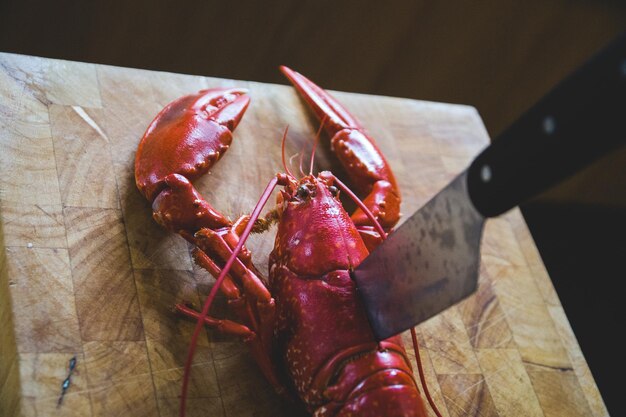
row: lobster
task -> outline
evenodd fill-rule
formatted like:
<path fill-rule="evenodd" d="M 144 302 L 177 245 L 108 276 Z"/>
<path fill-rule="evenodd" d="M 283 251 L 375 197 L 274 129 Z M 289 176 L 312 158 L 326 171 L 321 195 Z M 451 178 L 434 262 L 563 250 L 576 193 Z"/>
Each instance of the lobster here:
<path fill-rule="evenodd" d="M 262 373 L 279 393 L 299 398 L 313 416 L 426 416 L 425 407 L 400 336 L 377 342 L 373 335 L 350 273 L 391 230 L 400 217 L 400 193 L 392 171 L 382 153 L 357 120 L 329 94 L 302 75 L 286 67 L 280 67 L 282 71 L 314 112 L 330 139 L 331 148 L 346 171 L 357 192 L 365 196 L 362 201 L 342 182 L 328 171 L 312 174 L 315 145 L 311 157 L 311 171 L 297 178 L 285 164 L 285 132 L 282 141 L 284 173 L 278 173 L 269 183 L 251 214 L 232 221 L 211 206 L 190 182 L 206 173 L 231 145 L 233 132 L 250 103 L 246 90 L 235 88 L 214 88 L 177 99 L 165 107 L 149 126 L 138 146 L 135 163 L 136 186 L 151 203 L 154 220 L 166 229 L 179 234 L 193 245 L 192 255 L 196 263 L 217 278 L 201 313 L 181 303 L 175 310 L 198 321 L 185 367 L 181 400 L 181 413 L 184 417 L 188 375 L 197 337 L 203 324 L 240 337 L 246 342 Z M 250 233 L 266 231 L 273 222 L 278 222 L 274 248 L 269 257 L 269 278 L 264 278 L 255 267 L 244 244 Z M 238 320 L 219 319 L 208 315 L 209 308 L 219 288 Z M 276 186 L 281 186 L 275 207 L 262 219 L 260 212 Z M 342 192 L 351 197 L 358 206 L 352 216 L 346 213 L 339 198 Z M 428 400 L 434 406 L 420 373 Z"/>

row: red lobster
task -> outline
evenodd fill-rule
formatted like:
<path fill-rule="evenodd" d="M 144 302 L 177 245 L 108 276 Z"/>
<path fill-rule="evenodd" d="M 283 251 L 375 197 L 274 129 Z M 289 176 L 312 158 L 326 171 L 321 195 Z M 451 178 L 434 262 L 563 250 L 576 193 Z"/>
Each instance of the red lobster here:
<path fill-rule="evenodd" d="M 280 68 L 311 107 L 332 139 L 331 146 L 358 191 L 366 196 L 362 202 L 340 181 L 328 171 L 296 178 L 287 168 L 283 157 L 286 173 L 279 173 L 271 180 L 252 214 L 232 222 L 212 207 L 195 189 L 190 181 L 206 173 L 231 145 L 232 133 L 250 103 L 245 90 L 220 88 L 207 90 L 175 100 L 162 110 L 148 128 L 139 145 L 135 163 L 136 185 L 152 205 L 154 219 L 165 228 L 179 234 L 194 245 L 194 261 L 218 278 L 201 314 L 184 305 L 177 305 L 177 310 L 198 320 L 185 371 L 181 409 L 184 416 L 186 384 L 196 339 L 202 323 L 244 338 L 265 376 L 278 390 L 296 395 L 314 416 L 427 416 L 400 336 L 376 342 L 349 274 L 387 234 L 399 219 L 400 194 L 393 174 L 383 155 L 355 118 L 327 93 L 300 74 L 286 67 Z M 251 254 L 243 245 L 250 232 L 265 230 L 272 220 L 279 221 L 275 245 L 269 260 L 269 279 L 264 279 L 251 262 Z M 224 292 L 240 323 L 206 315 L 218 288 Z M 259 219 L 260 211 L 276 185 L 282 186 L 276 206 L 265 219 Z M 359 208 L 349 217 L 339 199 L 340 190 L 354 198 Z"/>

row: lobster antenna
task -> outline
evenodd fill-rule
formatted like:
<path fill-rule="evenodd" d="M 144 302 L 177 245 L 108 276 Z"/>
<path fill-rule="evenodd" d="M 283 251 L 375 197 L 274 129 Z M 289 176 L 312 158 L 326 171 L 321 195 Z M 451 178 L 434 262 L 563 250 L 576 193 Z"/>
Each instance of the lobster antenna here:
<path fill-rule="evenodd" d="M 281 147 L 282 161 L 284 168 L 288 175 L 295 178 L 295 177 L 291 172 L 288 167 L 286 163 L 285 156 L 285 147 L 286 139 L 289 127 L 288 125 L 287 125 L 284 132 L 281 143 Z"/>
<path fill-rule="evenodd" d="M 329 117 L 325 114 L 321 121 L 320 125 L 317 131 L 314 141 L 310 162 L 310 168 L 309 175 L 312 175 L 313 168 L 314 162 L 314 158 L 317 145 L 318 144 L 322 129 L 328 118 Z"/>
<path fill-rule="evenodd" d="M 299 163 L 299 170 L 301 174 L 304 177 L 306 175 L 303 170 L 303 165 L 304 149 L 300 151 L 299 156 L 300 154 Z"/>
<path fill-rule="evenodd" d="M 425 378 L 421 358 L 419 352 L 419 347 L 416 334 L 414 328 L 411 328 L 411 334 L 413 345 L 416 361 L 418 368 L 418 372 L 420 379 L 421 384 L 426 397 L 429 404 L 431 408 L 437 417 L 443 417 L 434 402 L 429 392 Z"/>
<path fill-rule="evenodd" d="M 302 170 L 302 160 L 303 154 L 300 150 L 300 152 L 293 154 L 289 159 L 289 164 L 290 166 L 293 165 L 293 160 L 295 157 L 299 157 L 299 170 L 300 174 L 304 176 L 305 175 L 303 171 Z"/>
<path fill-rule="evenodd" d="M 259 218 L 261 211 L 269 199 L 278 182 L 278 178 L 274 177 L 268 184 L 250 216 L 250 219 L 246 227 L 241 235 L 238 243 L 233 250 L 229 258 L 218 277 L 207 298 L 203 306 L 202 312 L 198 318 L 191 341 L 184 369 L 182 388 L 181 393 L 180 416 L 185 417 L 185 412 L 187 395 L 191 366 L 199 335 L 203 327 L 205 319 L 212 304 L 217 292 L 233 264 L 238 255 L 241 251 L 257 219 Z"/>

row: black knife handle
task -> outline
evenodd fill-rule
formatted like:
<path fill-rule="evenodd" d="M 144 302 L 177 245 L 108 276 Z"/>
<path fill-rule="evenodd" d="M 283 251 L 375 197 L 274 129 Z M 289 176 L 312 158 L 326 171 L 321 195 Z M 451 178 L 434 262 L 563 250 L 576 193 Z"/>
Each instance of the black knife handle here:
<path fill-rule="evenodd" d="M 610 151 L 626 143 L 626 35 L 625 33 L 560 84 L 505 131 L 471 163 L 468 173 L 468 189 L 470 197 L 478 211 L 486 217 L 493 217 L 503 213 L 561 181 Z"/>

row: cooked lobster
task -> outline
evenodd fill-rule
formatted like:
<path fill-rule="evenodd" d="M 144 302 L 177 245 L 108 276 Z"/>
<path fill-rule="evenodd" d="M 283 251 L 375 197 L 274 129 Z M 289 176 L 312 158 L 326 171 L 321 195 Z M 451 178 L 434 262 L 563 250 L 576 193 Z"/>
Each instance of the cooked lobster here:
<path fill-rule="evenodd" d="M 175 100 L 163 109 L 149 126 L 138 147 L 135 164 L 136 186 L 152 204 L 154 219 L 165 228 L 179 234 L 194 245 L 194 261 L 218 279 L 200 313 L 183 304 L 175 306 L 179 312 L 198 320 L 185 370 L 181 410 L 184 416 L 186 384 L 196 339 L 203 324 L 243 338 L 267 379 L 278 391 L 299 398 L 314 416 L 427 416 L 408 359 L 399 335 L 377 343 L 373 335 L 350 273 L 386 235 L 399 220 L 400 193 L 392 171 L 383 155 L 355 118 L 327 93 L 300 74 L 286 67 L 280 68 L 313 110 L 330 138 L 331 148 L 349 175 L 351 183 L 364 198 L 360 200 L 330 172 L 302 174 L 298 179 L 285 165 L 283 136 L 283 164 L 286 172 L 277 174 L 270 182 L 252 213 L 233 222 L 213 208 L 195 189 L 191 181 L 207 172 L 230 146 L 233 132 L 250 103 L 245 90 L 220 88 L 207 90 Z M 269 257 L 269 277 L 264 279 L 254 266 L 244 243 L 250 233 L 263 231 L 275 220 L 278 224 L 274 248 Z M 239 321 L 214 318 L 207 313 L 219 287 Z M 275 208 L 263 219 L 260 213 L 276 185 L 282 186 Z M 351 216 L 346 213 L 339 198 L 341 192 L 354 198 L 358 208 Z"/>

